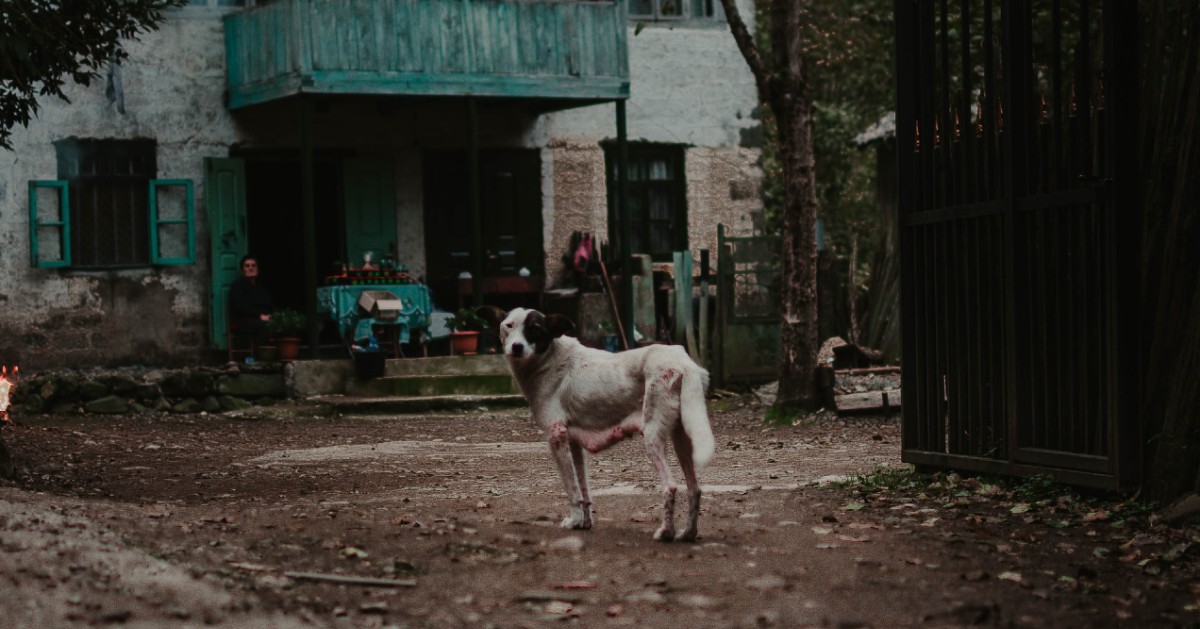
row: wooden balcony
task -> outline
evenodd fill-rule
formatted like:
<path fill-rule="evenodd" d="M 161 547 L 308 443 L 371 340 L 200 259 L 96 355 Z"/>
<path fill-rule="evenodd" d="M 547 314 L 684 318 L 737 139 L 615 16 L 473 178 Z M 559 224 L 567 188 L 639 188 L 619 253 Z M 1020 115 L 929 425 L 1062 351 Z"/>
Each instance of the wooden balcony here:
<path fill-rule="evenodd" d="M 626 11 L 620 0 L 278 0 L 224 17 L 227 64 L 228 108 L 235 109 L 304 93 L 336 95 L 465 96 L 540 100 L 543 108 L 554 109 L 629 98 Z"/>

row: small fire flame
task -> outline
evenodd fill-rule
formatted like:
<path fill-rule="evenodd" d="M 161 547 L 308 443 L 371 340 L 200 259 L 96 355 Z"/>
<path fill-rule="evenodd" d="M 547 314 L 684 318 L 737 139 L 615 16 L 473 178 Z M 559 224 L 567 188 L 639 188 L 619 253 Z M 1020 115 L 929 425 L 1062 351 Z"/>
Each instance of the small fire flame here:
<path fill-rule="evenodd" d="M 10 395 L 18 380 L 18 366 L 13 366 L 10 372 L 7 366 L 0 367 L 0 423 L 8 423 L 9 419 L 8 408 L 10 404 Z"/>

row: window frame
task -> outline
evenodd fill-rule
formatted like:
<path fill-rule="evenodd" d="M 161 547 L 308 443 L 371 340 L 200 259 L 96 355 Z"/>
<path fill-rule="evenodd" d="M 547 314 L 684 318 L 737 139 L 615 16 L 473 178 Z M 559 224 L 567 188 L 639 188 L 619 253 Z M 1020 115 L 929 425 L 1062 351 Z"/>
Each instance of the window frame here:
<path fill-rule="evenodd" d="M 674 251 L 688 251 L 690 244 L 687 200 L 686 161 L 686 149 L 685 145 L 645 142 L 632 142 L 628 145 L 631 174 L 636 169 L 635 162 L 642 162 L 646 176 L 638 179 L 630 176 L 629 189 L 631 206 L 636 196 L 642 208 L 642 216 L 638 221 L 631 249 L 632 253 L 649 254 L 653 262 L 671 262 Z M 651 219 L 651 191 L 664 191 L 670 192 L 672 205 L 670 218 L 666 219 L 671 225 L 671 244 L 668 251 L 652 251 L 654 224 L 661 224 L 665 219 Z M 609 216 L 609 239 L 611 243 L 620 243 L 616 211 L 616 203 L 619 192 L 616 168 L 616 142 L 608 142 L 604 144 L 605 153 Z M 649 180 L 649 165 L 657 157 L 665 157 L 673 174 L 668 180 Z M 637 251 L 639 242 L 644 245 L 644 251 Z"/>
<path fill-rule="evenodd" d="M 163 266 L 174 265 L 184 265 L 194 263 L 196 256 L 195 233 L 194 185 L 192 179 L 152 179 L 149 183 L 149 223 L 148 227 L 151 264 Z M 185 199 L 184 218 L 160 219 L 158 211 L 158 192 L 160 188 L 170 188 L 173 187 L 184 187 Z M 186 231 L 187 254 L 182 257 L 165 257 L 160 255 L 161 230 L 165 227 L 183 225 Z"/>
<path fill-rule="evenodd" d="M 684 22 L 723 24 L 727 21 L 723 8 L 718 0 L 673 0 L 681 3 L 683 9 L 679 15 L 662 15 L 662 5 L 669 0 L 647 0 L 651 6 L 651 13 L 636 13 L 632 2 L 628 4 L 628 18 L 633 21 L 644 22 L 661 22 L 673 24 Z M 693 15 L 693 9 L 697 3 L 711 3 L 712 11 L 711 15 Z"/>
<path fill-rule="evenodd" d="M 32 266 L 36 268 L 65 268 L 71 266 L 70 236 L 71 221 L 70 214 L 70 189 L 69 182 L 65 180 L 32 180 L 28 182 L 29 196 L 30 256 Z M 38 194 L 39 189 L 57 189 L 59 193 L 59 221 L 43 221 L 39 219 Z M 59 259 L 44 261 L 40 259 L 39 246 L 39 230 L 44 228 L 59 229 L 59 249 L 62 255 Z"/>
<path fill-rule="evenodd" d="M 52 180 L 32 180 L 28 181 L 29 197 L 30 260 L 33 268 L 61 268 L 82 271 L 104 271 L 112 269 L 186 265 L 196 263 L 194 181 L 188 178 L 157 178 L 157 143 L 152 140 L 138 139 L 95 139 L 65 138 L 54 143 L 59 172 L 64 178 Z M 112 171 L 108 162 L 124 152 L 126 157 L 149 159 L 143 191 L 146 196 L 144 209 L 135 206 L 122 210 L 126 219 L 135 227 L 144 222 L 144 234 L 134 234 L 134 240 L 145 237 L 145 259 L 107 264 L 98 262 L 99 255 L 82 265 L 73 249 L 73 239 L 80 216 L 72 210 L 72 200 L 78 200 L 81 186 L 118 186 L 126 173 L 119 174 Z M 181 188 L 183 193 L 183 217 L 160 218 L 159 195 L 163 188 Z M 43 220 L 41 210 L 38 206 L 38 192 L 45 189 L 56 189 L 59 197 L 59 219 L 54 221 Z M 162 256 L 163 231 L 182 228 L 186 252 L 183 256 Z M 42 259 L 39 232 L 47 229 L 56 230 L 61 256 L 56 259 Z M 100 172 L 84 174 L 77 170 L 83 159 L 94 159 Z M 112 212 L 116 206 L 97 205 L 102 211 Z M 80 156 L 73 157 L 63 152 L 77 151 Z M 121 251 L 115 247 L 106 254 Z M 139 218 L 139 211 L 146 214 Z"/>

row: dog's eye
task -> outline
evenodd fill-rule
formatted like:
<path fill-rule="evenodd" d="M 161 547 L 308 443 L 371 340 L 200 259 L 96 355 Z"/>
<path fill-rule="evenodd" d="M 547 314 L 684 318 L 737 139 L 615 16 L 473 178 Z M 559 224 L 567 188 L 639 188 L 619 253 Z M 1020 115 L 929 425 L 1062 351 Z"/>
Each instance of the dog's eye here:
<path fill-rule="evenodd" d="M 511 322 L 509 322 L 505 324 L 505 328 L 508 329 L 512 329 L 514 326 L 515 325 Z"/>

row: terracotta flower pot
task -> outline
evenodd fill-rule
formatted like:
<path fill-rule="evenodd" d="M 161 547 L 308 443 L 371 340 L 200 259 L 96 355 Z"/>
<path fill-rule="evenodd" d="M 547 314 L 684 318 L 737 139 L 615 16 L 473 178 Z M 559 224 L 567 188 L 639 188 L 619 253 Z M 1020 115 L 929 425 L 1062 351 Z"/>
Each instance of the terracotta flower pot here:
<path fill-rule="evenodd" d="M 295 361 L 299 355 L 300 338 L 287 337 L 283 338 L 274 339 L 277 349 L 278 359 L 283 362 Z"/>
<path fill-rule="evenodd" d="M 476 353 L 479 333 L 478 331 L 455 331 L 450 334 L 451 350 L 453 354 L 459 355 Z"/>

